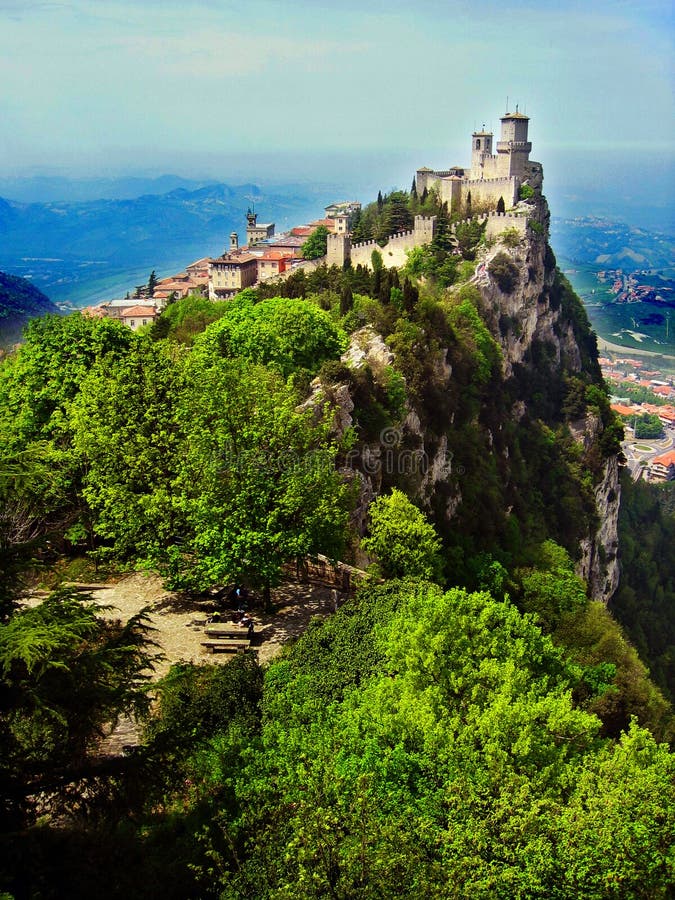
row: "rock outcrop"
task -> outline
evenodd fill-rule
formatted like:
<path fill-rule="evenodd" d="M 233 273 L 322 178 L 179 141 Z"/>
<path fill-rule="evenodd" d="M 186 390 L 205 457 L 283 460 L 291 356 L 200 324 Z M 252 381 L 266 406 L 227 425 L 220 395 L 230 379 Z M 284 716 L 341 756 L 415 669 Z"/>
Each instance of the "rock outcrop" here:
<path fill-rule="evenodd" d="M 571 375 L 594 380 L 598 373 L 583 374 L 589 364 L 588 335 L 580 339 L 578 322 L 561 301 L 559 276 L 547 241 L 549 214 L 545 199 L 538 193 L 529 204 L 519 204 L 519 212 L 528 218 L 528 228 L 514 229 L 484 246 L 478 257 L 472 283 L 477 290 L 479 311 L 501 351 L 504 395 L 512 396 L 505 387 L 517 381 L 518 393 L 505 414 L 514 424 L 538 418 L 528 388 L 528 375 L 537 353 L 545 358 L 551 381 L 559 386 Z M 360 441 L 350 454 L 345 469 L 360 480 L 360 497 L 353 522 L 362 533 L 366 526 L 368 506 L 374 497 L 394 484 L 402 486 L 408 494 L 451 526 L 463 499 L 462 471 L 449 447 L 455 425 L 453 411 L 431 428 L 428 418 L 410 397 L 396 424 Z M 578 572 L 588 581 L 593 597 L 607 602 L 618 586 L 618 514 L 620 490 L 616 455 L 598 460 L 597 446 L 604 428 L 598 417 L 588 414 L 569 428 L 582 453 L 594 458 L 595 523 L 581 539 L 578 556 Z M 370 325 L 355 331 L 341 362 L 355 374 L 366 371 L 370 377 L 380 381 L 397 361 L 390 347 Z M 511 449 L 506 436 L 508 423 L 499 421 L 487 427 L 485 423 L 475 425 L 483 431 L 482 445 L 488 453 L 499 457 L 503 477 L 508 481 Z M 331 386 L 327 393 L 335 408 L 335 428 L 340 434 L 354 424 L 354 398 L 347 382 Z M 457 389 L 447 350 L 440 349 L 433 358 L 427 375 L 439 391 L 450 394 Z M 498 269 L 493 263 L 498 257 L 511 273 L 511 282 L 505 287 L 493 273 Z M 326 391 L 316 379 L 310 403 L 318 404 Z"/>

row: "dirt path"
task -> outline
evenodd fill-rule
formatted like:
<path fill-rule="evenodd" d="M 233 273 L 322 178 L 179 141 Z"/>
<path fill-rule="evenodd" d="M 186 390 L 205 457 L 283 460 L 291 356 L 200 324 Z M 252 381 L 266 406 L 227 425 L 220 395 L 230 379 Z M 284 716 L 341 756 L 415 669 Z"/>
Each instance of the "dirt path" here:
<path fill-rule="evenodd" d="M 172 663 L 180 661 L 195 663 L 206 662 L 220 664 L 227 662 L 229 657 L 221 654 L 214 655 L 201 646 L 204 635 L 203 627 L 194 626 L 191 621 L 214 609 L 210 601 L 187 600 L 164 589 L 158 576 L 152 574 L 134 573 L 106 586 L 90 586 L 93 598 L 105 608 L 104 616 L 125 621 L 145 608 L 154 632 L 153 637 L 165 658 L 155 666 L 155 677 L 164 676 Z M 331 610 L 331 589 L 320 585 L 286 581 L 272 591 L 272 601 L 276 608 L 276 613 L 268 614 L 254 607 L 251 613 L 257 636 L 255 650 L 261 663 L 267 662 L 279 653 L 282 646 L 300 635 L 314 615 L 327 615 Z"/>
<path fill-rule="evenodd" d="M 145 608 L 154 631 L 152 636 L 164 658 L 154 666 L 153 678 L 158 679 L 167 673 L 171 665 L 176 662 L 226 664 L 231 657 L 226 654 L 212 654 L 200 645 L 204 635 L 204 628 L 192 625 L 193 618 L 201 618 L 213 609 L 213 602 L 188 600 L 163 588 L 160 578 L 156 574 L 134 573 L 108 584 L 87 586 L 95 601 L 101 605 L 105 617 L 125 621 Z M 333 606 L 331 589 L 320 585 L 286 581 L 271 592 L 276 611 L 272 615 L 254 607 L 251 613 L 254 622 L 256 637 L 254 651 L 262 664 L 268 662 L 281 652 L 283 645 L 297 638 L 306 628 L 312 617 L 329 615 Z M 139 734 L 135 721 L 122 719 L 109 736 L 100 743 L 99 752 L 104 755 L 122 755 L 125 747 L 138 744 Z"/>

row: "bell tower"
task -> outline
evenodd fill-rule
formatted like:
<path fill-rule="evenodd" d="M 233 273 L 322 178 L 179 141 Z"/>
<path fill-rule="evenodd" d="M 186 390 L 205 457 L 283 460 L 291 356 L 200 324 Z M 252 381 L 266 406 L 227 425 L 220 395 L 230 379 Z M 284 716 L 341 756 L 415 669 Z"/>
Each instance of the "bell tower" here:
<path fill-rule="evenodd" d="M 475 180 L 487 177 L 491 177 L 486 170 L 486 161 L 492 157 L 492 149 L 493 133 L 485 130 L 484 124 L 481 131 L 475 131 L 472 135 L 472 145 L 471 168 L 470 178 Z"/>

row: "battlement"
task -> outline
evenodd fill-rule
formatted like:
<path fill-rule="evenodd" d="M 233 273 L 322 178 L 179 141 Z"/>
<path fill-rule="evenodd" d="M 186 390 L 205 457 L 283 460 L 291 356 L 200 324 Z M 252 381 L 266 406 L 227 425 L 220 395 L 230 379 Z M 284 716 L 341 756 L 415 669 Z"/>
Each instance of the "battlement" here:
<path fill-rule="evenodd" d="M 463 185 L 470 189 L 473 186 L 482 185 L 486 185 L 498 187 L 499 186 L 510 186 L 514 180 L 514 176 L 503 176 L 499 177 L 495 177 L 472 179 L 463 179 Z"/>
<path fill-rule="evenodd" d="M 400 232 L 389 236 L 387 246 L 390 244 L 400 242 L 414 236 L 416 231 L 410 230 L 408 231 Z M 368 241 L 352 244 L 352 250 L 357 250 L 373 246 L 380 250 L 384 249 L 378 244 L 377 240 L 372 239 Z M 436 217 L 429 217 L 430 219 L 434 219 Z"/>
<path fill-rule="evenodd" d="M 493 239 L 497 237 L 508 228 L 516 229 L 523 236 L 527 233 L 528 223 L 528 216 L 511 212 L 499 213 L 495 213 L 488 214 L 485 235 L 487 239 Z"/>
<path fill-rule="evenodd" d="M 520 221 L 527 221 L 527 216 L 519 213 L 509 212 L 490 212 L 487 217 L 491 219 L 493 218 L 500 219 L 516 219 Z"/>
<path fill-rule="evenodd" d="M 531 151 L 532 145 L 530 141 L 498 141 L 496 147 L 498 152 L 505 152 L 510 151 L 525 152 L 529 153 Z"/>

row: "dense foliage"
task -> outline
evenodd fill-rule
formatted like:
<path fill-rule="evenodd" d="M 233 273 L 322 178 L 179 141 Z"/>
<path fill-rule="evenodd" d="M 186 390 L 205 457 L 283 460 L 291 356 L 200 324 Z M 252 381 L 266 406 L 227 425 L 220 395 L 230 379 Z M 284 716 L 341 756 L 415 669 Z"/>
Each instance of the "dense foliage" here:
<path fill-rule="evenodd" d="M 634 483 L 628 476 L 622 480 L 622 499 L 619 524 L 622 570 L 622 579 L 618 590 L 611 604 L 612 611 L 625 628 L 656 683 L 672 701 L 675 697 L 675 510 L 673 504 L 675 488 L 671 483 L 651 484 L 640 481 Z"/>
<path fill-rule="evenodd" d="M 83 863 L 70 859 L 71 870 L 51 863 L 51 886 L 78 897 L 96 882 L 98 896 L 205 896 L 266 898 L 303 897 L 417 897 L 421 896 L 563 898 L 620 896 L 666 898 L 673 876 L 672 838 L 675 806 L 673 757 L 647 731 L 633 722 L 615 741 L 601 736 L 602 724 L 588 704 L 608 693 L 600 679 L 589 688 L 589 676 L 508 600 L 409 580 L 365 589 L 325 623 L 318 624 L 265 673 L 244 658 L 223 668 L 176 666 L 159 688 L 160 701 L 136 761 L 135 827 L 111 815 L 104 844 L 88 844 L 98 868 L 88 876 Z M 123 853 L 133 864 L 133 872 L 113 869 Z M 26 866 L 25 880 L 35 884 L 39 876 Z M 41 859 L 48 852 L 37 842 Z"/>
<path fill-rule="evenodd" d="M 648 439 L 661 437 L 663 434 L 663 424 L 658 416 L 653 414 L 645 413 L 636 417 L 634 421 L 634 434 L 637 439 Z"/>
<path fill-rule="evenodd" d="M 389 233 L 410 227 L 416 213 L 437 215 L 436 238 L 398 273 L 375 250 L 372 269 L 318 267 L 214 305 L 196 296 L 171 304 L 147 334 L 76 315 L 33 323 L 22 348 L 0 367 L 0 576 L 0 727 L 6 752 L 1 770 L 9 826 L 2 832 L 0 886 L 18 896 L 241 897 L 666 897 L 675 875 L 673 761 L 664 742 L 673 740 L 672 711 L 619 626 L 573 571 L 580 540 L 598 525 L 594 490 L 622 436 L 600 378 L 595 342 L 582 307 L 547 252 L 547 282 L 539 302 L 560 315 L 554 329 L 561 345 L 535 340 L 505 380 L 501 353 L 520 322 L 494 312 L 471 279 L 484 237 L 478 220 L 454 225 L 436 195 L 386 194 L 355 218 L 355 233 L 385 243 Z M 285 563 L 319 554 L 372 559 L 374 580 L 263 670 L 251 656 L 221 667 L 176 665 L 157 686 L 152 705 L 143 686 L 151 655 L 143 617 L 120 626 L 84 597 L 62 592 L 31 608 L 16 608 L 21 576 L 52 553 L 54 547 L 159 568 L 169 585 L 195 593 L 243 580 L 268 599 Z M 666 551 L 673 518 L 638 487 L 626 493 L 624 564 L 633 572 L 616 600 L 641 652 L 665 686 L 673 649 L 656 638 L 672 594 Z M 99 732 L 125 710 L 145 717 L 141 747 L 99 769 L 89 755 Z M 508 294 L 522 277 L 512 255 L 499 251 L 490 274 Z M 61 827 L 39 826 L 40 798 L 48 796 Z M 368 529 L 362 539 L 349 524 L 360 517 Z"/>

